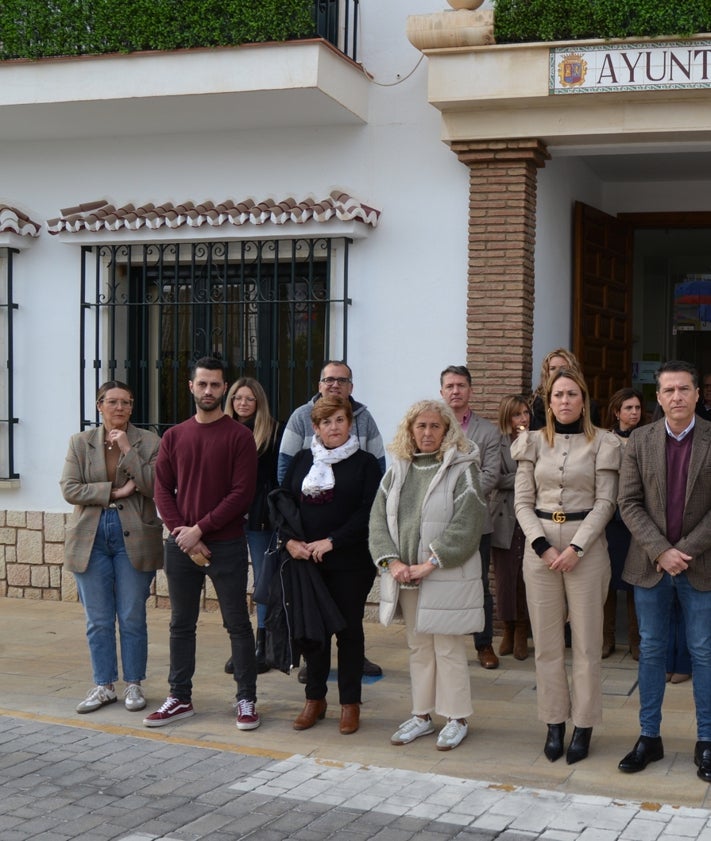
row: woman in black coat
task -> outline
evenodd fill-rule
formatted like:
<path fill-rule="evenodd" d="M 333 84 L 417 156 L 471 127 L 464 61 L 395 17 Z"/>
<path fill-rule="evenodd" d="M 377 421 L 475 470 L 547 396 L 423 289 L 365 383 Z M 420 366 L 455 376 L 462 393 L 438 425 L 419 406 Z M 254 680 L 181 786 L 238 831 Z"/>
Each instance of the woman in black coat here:
<path fill-rule="evenodd" d="M 298 505 L 304 540 L 285 535 L 285 548 L 293 559 L 315 564 L 336 606 L 345 620 L 345 627 L 337 632 L 339 701 L 341 705 L 340 732 L 346 735 L 357 731 L 359 724 L 364 648 L 363 616 L 366 600 L 374 579 L 375 571 L 368 549 L 368 525 L 370 509 L 381 479 L 380 467 L 374 456 L 360 449 L 357 437 L 351 434 L 352 410 L 349 401 L 334 397 L 322 397 L 314 406 L 311 416 L 315 434 L 310 449 L 299 452 L 291 462 L 282 486 Z M 325 645 L 304 652 L 307 665 L 306 701 L 302 711 L 292 724 L 295 730 L 308 729 L 325 716 L 327 684 L 331 660 L 330 638 Z"/>

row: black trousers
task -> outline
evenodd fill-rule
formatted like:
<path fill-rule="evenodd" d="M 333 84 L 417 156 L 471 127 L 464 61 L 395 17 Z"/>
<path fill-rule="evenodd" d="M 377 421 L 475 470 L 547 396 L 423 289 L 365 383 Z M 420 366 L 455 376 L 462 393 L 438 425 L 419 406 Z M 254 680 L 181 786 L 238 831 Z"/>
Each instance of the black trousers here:
<path fill-rule="evenodd" d="M 346 627 L 336 634 L 337 649 L 339 704 L 361 703 L 361 682 L 365 649 L 363 625 L 364 606 L 375 577 L 375 570 L 371 563 L 370 568 L 351 570 L 329 570 L 319 565 L 319 571 L 331 596 L 346 621 Z M 327 695 L 327 683 L 331 662 L 331 641 L 321 650 L 310 651 L 305 654 L 307 669 L 307 681 L 304 694 L 308 700 L 320 700 Z"/>

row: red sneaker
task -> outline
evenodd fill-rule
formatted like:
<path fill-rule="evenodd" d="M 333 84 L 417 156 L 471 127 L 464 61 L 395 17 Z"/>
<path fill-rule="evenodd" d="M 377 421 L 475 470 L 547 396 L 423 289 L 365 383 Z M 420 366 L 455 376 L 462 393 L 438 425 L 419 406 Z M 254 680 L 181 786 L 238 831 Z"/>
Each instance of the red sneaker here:
<path fill-rule="evenodd" d="M 237 703 L 237 714 L 236 725 L 238 729 L 245 730 L 252 730 L 258 728 L 261 722 L 258 714 L 256 710 L 255 702 L 247 700 L 239 700 Z"/>
<path fill-rule="evenodd" d="M 161 707 L 155 712 L 143 719 L 143 724 L 148 727 L 159 727 L 180 719 L 190 717 L 194 715 L 194 710 L 191 702 L 180 701 L 179 699 L 169 695 Z"/>

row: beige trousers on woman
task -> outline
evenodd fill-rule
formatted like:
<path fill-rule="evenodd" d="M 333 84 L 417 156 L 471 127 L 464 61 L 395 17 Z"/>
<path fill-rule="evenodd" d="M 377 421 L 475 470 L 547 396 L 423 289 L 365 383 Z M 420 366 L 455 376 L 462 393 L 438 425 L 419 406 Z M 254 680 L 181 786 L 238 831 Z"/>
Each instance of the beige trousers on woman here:
<path fill-rule="evenodd" d="M 591 727 L 602 722 L 601 658 L 603 623 L 603 608 L 610 578 L 610 561 L 604 542 L 596 541 L 591 550 L 586 552 L 571 573 L 552 572 L 528 544 L 524 556 L 523 569 L 528 607 L 535 647 L 536 682 L 538 719 L 548 724 L 561 723 L 571 719 L 576 727 Z M 564 625 L 567 619 L 570 623 L 572 640 L 572 673 L 569 687 L 565 661 Z M 570 541 L 576 523 L 560 527 L 571 530 Z"/>
<path fill-rule="evenodd" d="M 401 589 L 399 593 L 399 603 L 406 625 L 412 692 L 412 715 L 436 714 L 449 718 L 466 718 L 472 714 L 470 678 L 466 650 L 467 636 L 457 635 L 424 634 L 414 631 L 419 590 L 415 589 Z"/>

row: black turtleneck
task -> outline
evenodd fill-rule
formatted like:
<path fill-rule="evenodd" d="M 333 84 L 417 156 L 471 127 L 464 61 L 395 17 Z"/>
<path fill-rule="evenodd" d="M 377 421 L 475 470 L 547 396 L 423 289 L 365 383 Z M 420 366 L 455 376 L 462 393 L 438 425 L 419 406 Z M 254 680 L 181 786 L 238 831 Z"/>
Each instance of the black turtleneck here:
<path fill-rule="evenodd" d="M 634 429 L 634 426 L 626 430 L 622 430 L 616 425 L 612 431 L 617 435 L 623 438 L 630 438 L 631 433 Z"/>
<path fill-rule="evenodd" d="M 582 418 L 579 419 L 569 424 L 563 424 L 559 422 L 554 418 L 555 433 L 566 434 L 578 434 L 582 432 Z"/>

